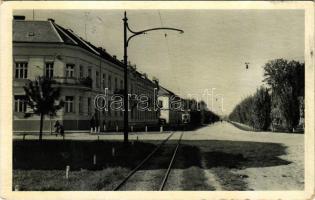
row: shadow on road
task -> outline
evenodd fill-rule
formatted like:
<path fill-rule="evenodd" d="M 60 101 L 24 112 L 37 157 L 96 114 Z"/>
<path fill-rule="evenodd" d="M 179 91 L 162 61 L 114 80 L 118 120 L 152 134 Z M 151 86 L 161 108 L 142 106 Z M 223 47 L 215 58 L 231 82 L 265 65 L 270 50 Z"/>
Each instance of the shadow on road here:
<path fill-rule="evenodd" d="M 286 154 L 286 148 L 280 144 L 269 143 L 234 141 L 208 140 L 206 141 L 182 141 L 174 164 L 172 169 L 185 169 L 183 175 L 184 185 L 188 186 L 183 189 L 203 190 L 207 189 L 214 190 L 214 187 L 205 186 L 206 178 L 202 169 L 210 170 L 218 179 L 224 190 L 248 190 L 246 180 L 247 176 L 242 174 L 235 173 L 235 170 L 250 168 L 254 168 L 287 165 L 291 163 L 278 157 Z M 77 141 L 73 140 L 69 141 L 51 140 L 42 142 L 31 140 L 22 141 L 16 139 L 13 143 L 13 170 L 60 170 L 64 171 L 67 165 L 71 166 L 71 171 L 92 170 L 100 170 L 109 168 L 132 169 L 146 157 L 161 141 L 150 141 L 136 142 L 125 147 L 122 142 L 116 141 Z M 168 165 L 169 160 L 176 145 L 177 141 L 169 141 L 161 150 L 157 151 L 155 156 L 151 159 L 156 159 L 143 166 L 142 170 L 147 170 L 166 169 Z"/>
<path fill-rule="evenodd" d="M 39 169 L 43 170 L 64 169 L 66 165 L 70 165 L 72 170 L 79 169 L 94 169 L 119 166 L 121 167 L 132 168 L 138 163 L 158 145 L 162 141 L 154 141 L 136 142 L 132 145 L 125 147 L 122 142 L 114 141 L 56 141 L 52 140 L 40 142 L 31 140 L 27 141 L 13 141 L 13 169 Z M 248 142 L 234 141 L 207 140 L 209 141 L 182 141 L 181 148 L 179 153 L 182 154 L 182 159 L 186 161 L 179 164 L 175 164 L 174 168 L 182 169 L 192 166 L 201 166 L 200 161 L 202 156 L 207 164 L 207 168 L 219 167 L 236 168 L 241 169 L 251 167 L 265 167 L 291 164 L 289 162 L 278 157 L 286 154 L 285 147 L 279 144 L 271 143 Z M 171 150 L 175 146 L 176 141 L 170 141 L 164 146 Z M 94 154 L 96 158 L 96 163 L 94 163 Z M 147 165 L 148 170 L 153 168 Z M 160 166 L 152 166 L 157 168 Z"/>

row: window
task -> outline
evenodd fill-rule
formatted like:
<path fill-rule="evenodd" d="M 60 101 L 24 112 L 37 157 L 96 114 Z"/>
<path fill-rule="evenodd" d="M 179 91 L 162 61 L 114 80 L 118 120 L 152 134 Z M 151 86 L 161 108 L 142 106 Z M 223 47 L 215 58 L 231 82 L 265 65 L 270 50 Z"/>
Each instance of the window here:
<path fill-rule="evenodd" d="M 15 73 L 15 78 L 26 79 L 27 77 L 28 67 L 28 63 L 26 62 L 16 62 L 15 68 L 16 66 Z"/>
<path fill-rule="evenodd" d="M 111 76 L 109 74 L 108 79 L 108 87 L 110 91 L 112 89 L 111 84 Z"/>
<path fill-rule="evenodd" d="M 105 111 L 106 111 L 105 105 L 106 107 L 106 103 L 105 99 L 102 99 L 102 107 L 103 115 L 107 114 L 106 113 Z"/>
<path fill-rule="evenodd" d="M 134 117 L 135 113 L 133 108 L 131 108 L 131 118 L 134 119 Z"/>
<path fill-rule="evenodd" d="M 14 98 L 14 111 L 17 112 L 24 112 L 22 113 L 26 112 L 26 97 L 23 95 L 15 95 Z"/>
<path fill-rule="evenodd" d="M 53 71 L 54 63 L 52 62 L 47 62 L 45 66 L 45 76 L 48 78 L 52 78 L 53 76 Z"/>
<path fill-rule="evenodd" d="M 103 85 L 103 89 L 107 88 L 106 87 L 106 75 L 107 74 L 103 73 L 102 80 Z"/>
<path fill-rule="evenodd" d="M 96 71 L 96 87 L 99 88 L 100 86 L 100 81 L 99 83 L 100 80 L 99 73 L 100 72 Z"/>
<path fill-rule="evenodd" d="M 163 108 L 163 101 L 161 100 L 159 100 L 158 103 L 159 108 Z"/>
<path fill-rule="evenodd" d="M 88 77 L 92 78 L 92 69 L 90 67 L 88 70 Z"/>
<path fill-rule="evenodd" d="M 111 106 L 111 101 L 108 101 L 107 108 L 108 112 L 108 116 L 111 116 L 111 109 L 110 104 Z"/>
<path fill-rule="evenodd" d="M 83 99 L 81 95 L 79 98 L 79 113 L 83 113 Z"/>
<path fill-rule="evenodd" d="M 69 78 L 73 78 L 74 76 L 74 64 L 67 64 L 66 67 L 66 77 Z"/>
<path fill-rule="evenodd" d="M 120 89 L 124 89 L 123 80 L 120 80 Z"/>
<path fill-rule="evenodd" d="M 116 76 L 115 78 L 115 83 L 114 81 L 115 86 L 114 84 L 115 90 L 115 92 L 118 88 L 118 84 Z"/>
<path fill-rule="evenodd" d="M 83 67 L 81 64 L 79 67 L 79 77 L 82 78 L 84 77 Z"/>
<path fill-rule="evenodd" d="M 70 113 L 74 112 L 74 97 L 72 96 L 66 96 L 65 99 L 65 111 L 66 113 Z"/>
<path fill-rule="evenodd" d="M 91 112 L 91 99 L 92 98 L 88 97 L 88 103 L 87 101 L 88 106 L 87 104 L 88 111 L 88 114 L 92 113 Z"/>

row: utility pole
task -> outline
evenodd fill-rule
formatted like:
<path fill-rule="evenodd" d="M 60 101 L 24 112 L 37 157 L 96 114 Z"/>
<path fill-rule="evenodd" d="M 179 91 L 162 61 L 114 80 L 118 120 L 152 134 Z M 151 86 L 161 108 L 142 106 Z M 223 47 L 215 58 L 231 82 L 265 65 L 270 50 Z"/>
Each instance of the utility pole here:
<path fill-rule="evenodd" d="M 124 94 L 123 92 L 124 100 L 124 143 L 127 144 L 128 142 L 128 133 L 129 129 L 128 116 L 128 111 L 129 113 L 128 106 L 129 106 L 128 99 L 128 59 L 127 50 L 129 42 L 132 38 L 138 35 L 144 34 L 151 31 L 161 30 L 165 30 L 176 31 L 180 33 L 184 33 L 184 31 L 180 29 L 165 27 L 161 27 L 148 29 L 140 31 L 133 31 L 129 28 L 127 14 L 125 10 L 124 15 L 123 21 L 124 29 Z M 128 31 L 133 34 L 129 38 L 127 35 L 127 31 Z"/>
<path fill-rule="evenodd" d="M 128 118 L 128 96 L 128 76 L 127 78 L 128 73 L 128 69 L 127 58 L 128 60 L 127 51 L 128 44 L 127 39 L 127 33 L 128 19 L 126 15 L 126 10 L 124 14 L 124 20 L 123 18 L 124 24 L 124 143 L 128 143 L 128 130 L 129 128 L 128 123 L 129 125 Z"/>

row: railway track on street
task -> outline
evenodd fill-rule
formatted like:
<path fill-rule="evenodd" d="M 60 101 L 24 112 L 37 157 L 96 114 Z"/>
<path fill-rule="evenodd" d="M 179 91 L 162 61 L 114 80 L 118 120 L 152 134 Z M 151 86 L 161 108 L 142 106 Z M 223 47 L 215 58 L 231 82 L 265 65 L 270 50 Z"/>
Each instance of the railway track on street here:
<path fill-rule="evenodd" d="M 146 166 L 150 166 L 149 162 L 153 162 L 154 159 L 157 159 L 157 163 L 160 164 L 159 159 L 165 159 L 169 158 L 167 162 L 167 167 L 160 181 L 159 180 L 161 176 L 159 176 L 157 181 L 155 182 L 160 182 L 158 186 L 157 185 L 152 188 L 152 190 L 156 190 L 163 191 L 164 187 L 166 184 L 173 165 L 176 159 L 176 157 L 184 132 L 181 132 L 179 137 L 175 145 L 172 145 L 172 148 L 168 147 L 166 149 L 165 145 L 169 140 L 170 138 L 174 136 L 176 132 L 173 132 L 164 140 L 150 153 L 133 169 L 130 172 L 115 188 L 114 186 L 114 191 L 123 190 L 129 190 L 127 186 L 125 185 L 133 185 L 137 184 L 137 181 L 132 182 L 131 179 L 137 175 L 139 172 L 138 177 L 143 177 L 143 176 L 140 171 L 145 168 L 143 167 Z M 163 151 L 162 155 L 158 155 L 157 151 Z M 158 166 L 161 170 L 166 166 L 162 164 L 164 166 Z M 165 150 L 168 149 L 170 150 Z"/>

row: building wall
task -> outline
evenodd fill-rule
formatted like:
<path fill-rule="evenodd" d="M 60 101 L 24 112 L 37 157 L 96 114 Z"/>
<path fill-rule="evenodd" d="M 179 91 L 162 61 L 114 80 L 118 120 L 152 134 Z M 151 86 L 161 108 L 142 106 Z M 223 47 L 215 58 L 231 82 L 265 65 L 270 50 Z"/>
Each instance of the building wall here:
<path fill-rule="evenodd" d="M 181 123 L 181 119 L 183 112 L 180 110 L 175 110 L 171 108 L 171 99 L 170 101 L 171 96 L 167 95 L 163 95 L 165 96 L 158 96 L 158 101 L 161 101 L 162 103 L 162 107 L 160 111 L 160 117 L 161 119 L 165 119 L 167 124 L 177 124 Z"/>
<path fill-rule="evenodd" d="M 90 121 L 95 112 L 98 116 L 98 122 L 102 129 L 105 124 L 108 129 L 118 126 L 121 130 L 123 126 L 123 112 L 119 111 L 114 111 L 108 112 L 95 110 L 93 102 L 96 95 L 104 92 L 105 88 L 109 88 L 109 98 L 118 90 L 123 88 L 123 71 L 122 67 L 118 66 L 103 59 L 85 50 L 75 46 L 60 44 L 52 44 L 18 43 L 14 43 L 13 48 L 13 67 L 15 70 L 15 63 L 21 61 L 28 61 L 28 75 L 27 79 L 34 80 L 36 77 L 45 75 L 45 62 L 54 62 L 54 78 L 63 84 L 58 85 L 61 87 L 61 98 L 65 100 L 65 96 L 73 96 L 74 100 L 73 102 L 74 108 L 72 113 L 66 113 L 64 108 L 57 112 L 57 116 L 49 120 L 44 121 L 44 131 L 50 131 L 50 124 L 58 120 L 64 124 L 66 130 L 90 130 Z M 14 102 L 13 104 L 14 120 L 13 124 L 14 131 L 34 131 L 39 130 L 39 117 L 35 116 L 28 118 L 24 118 L 24 113 L 14 112 Z M 154 99 L 154 89 L 155 85 L 151 82 L 137 75 L 132 75 L 129 79 L 129 91 L 131 91 L 131 85 L 137 93 L 147 94 Z M 130 122 L 134 124 L 158 124 L 158 115 L 156 110 L 142 112 L 136 110 L 132 117 L 130 112 L 129 115 Z M 87 77 L 91 69 L 90 77 L 93 81 L 92 88 L 76 84 L 76 79 L 80 78 L 80 65 L 83 70 L 83 77 Z M 14 78 L 13 89 L 15 95 L 24 95 L 23 87 L 28 80 Z M 66 64 L 74 64 L 74 79 L 65 79 L 66 73 Z M 79 113 L 79 100 L 81 96 L 82 111 Z M 91 98 L 90 112 L 88 112 L 88 98 Z M 96 74 L 100 74 L 97 81 Z M 109 84 L 109 77 L 112 78 Z M 102 78 L 105 73 L 105 79 Z"/>
<path fill-rule="evenodd" d="M 169 101 L 169 97 L 167 96 L 158 96 L 158 101 L 161 101 L 162 103 L 162 107 L 160 111 L 160 117 L 161 119 L 165 119 L 166 124 L 167 123 L 170 123 L 170 116 Z"/>

